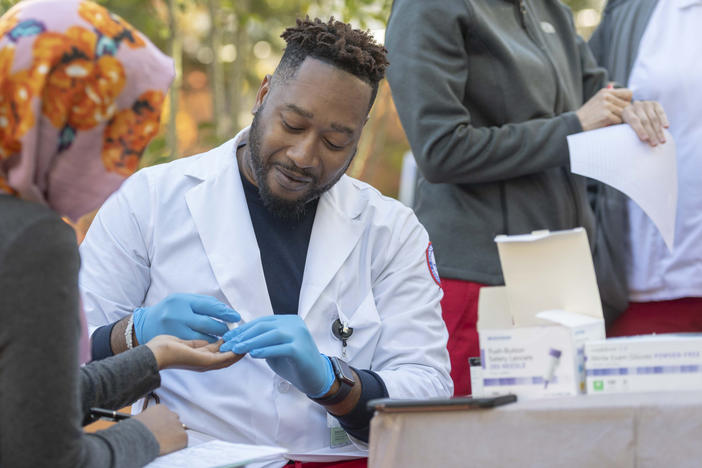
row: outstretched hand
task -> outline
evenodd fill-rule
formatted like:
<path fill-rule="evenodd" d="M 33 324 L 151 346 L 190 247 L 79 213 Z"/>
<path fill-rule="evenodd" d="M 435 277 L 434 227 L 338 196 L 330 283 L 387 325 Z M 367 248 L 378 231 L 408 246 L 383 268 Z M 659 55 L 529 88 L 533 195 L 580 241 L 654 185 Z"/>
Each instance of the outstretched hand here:
<path fill-rule="evenodd" d="M 220 346 L 223 342 L 222 340 L 212 343 L 202 340 L 183 340 L 174 336 L 166 335 L 159 335 L 145 344 L 152 350 L 160 370 L 171 368 L 192 370 L 200 372 L 228 367 L 241 359 L 244 355 L 231 352 L 220 352 Z"/>

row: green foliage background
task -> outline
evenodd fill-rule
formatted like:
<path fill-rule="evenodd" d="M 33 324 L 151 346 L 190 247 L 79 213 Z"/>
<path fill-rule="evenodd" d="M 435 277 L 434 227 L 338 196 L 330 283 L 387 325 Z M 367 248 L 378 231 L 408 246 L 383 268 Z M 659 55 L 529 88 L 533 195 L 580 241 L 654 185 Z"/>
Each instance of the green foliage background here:
<path fill-rule="evenodd" d="M 134 25 L 175 61 L 176 79 L 172 88 L 167 112 L 164 116 L 163 131 L 150 145 L 143 159 L 143 165 L 152 165 L 204 150 L 228 139 L 251 120 L 249 113 L 258 86 L 263 76 L 273 70 L 284 44 L 279 36 L 283 29 L 306 14 L 323 18 L 333 15 L 358 27 L 382 34 L 393 0 L 96 0 Z M 409 148 L 396 115 L 388 87 L 384 85 L 381 89 L 357 155 L 348 172 L 369 182 L 388 195 L 396 195 L 402 156 Z M 577 20 L 580 12 L 587 9 L 592 23 L 592 14 L 602 9 L 604 0 L 570 0 L 565 2 L 571 7 Z M 190 78 L 206 77 L 206 94 L 192 88 Z M 18 0 L 0 0 L 0 13 L 15 4 Z M 593 30 L 591 25 L 581 30 L 585 36 Z M 265 57 L 256 48 L 268 52 Z M 189 115 L 201 115 L 196 120 Z M 223 51 L 229 54 L 223 60 Z"/>

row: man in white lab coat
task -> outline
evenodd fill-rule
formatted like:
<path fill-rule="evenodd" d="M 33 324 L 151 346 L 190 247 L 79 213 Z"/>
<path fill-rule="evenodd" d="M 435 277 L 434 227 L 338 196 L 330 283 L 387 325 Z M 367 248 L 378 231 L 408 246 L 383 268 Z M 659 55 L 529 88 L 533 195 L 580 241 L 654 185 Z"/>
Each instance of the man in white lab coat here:
<path fill-rule="evenodd" d="M 371 413 L 365 408 L 368 399 L 387 396 L 401 398 L 449 397 L 452 393 L 446 331 L 440 312 L 441 289 L 428 236 L 410 209 L 344 174 L 353 157 L 387 64 L 384 47 L 377 45 L 369 34 L 332 19 L 328 22 L 304 20 L 283 33 L 287 48 L 273 76 L 265 76 L 257 95 L 253 123 L 232 140 L 209 152 L 138 172 L 101 208 L 81 248 L 83 301 L 93 334 L 93 357 L 99 358 L 123 351 L 160 333 L 225 341 L 220 350 L 247 355 L 230 368 L 199 375 L 176 370 L 164 371 L 157 395 L 190 427 L 229 441 L 285 446 L 294 460 L 325 462 L 364 457 Z M 228 331 L 224 322 L 238 321 L 238 327 Z"/>

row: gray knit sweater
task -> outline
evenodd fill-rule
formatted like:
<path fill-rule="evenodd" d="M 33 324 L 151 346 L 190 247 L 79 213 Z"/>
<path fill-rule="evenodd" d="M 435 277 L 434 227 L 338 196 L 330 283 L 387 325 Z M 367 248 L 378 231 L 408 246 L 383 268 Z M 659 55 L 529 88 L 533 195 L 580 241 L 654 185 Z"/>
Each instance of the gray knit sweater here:
<path fill-rule="evenodd" d="M 94 434 L 85 434 L 80 426 L 90 406 L 99 406 L 114 409 L 127 405 L 160 385 L 156 359 L 146 346 L 80 368 L 78 364 L 79 318 L 78 272 L 80 263 L 74 232 L 49 208 L 0 194 L 0 466 L 4 468 L 25 467 L 141 467 L 159 455 L 159 445 L 152 433 L 139 421 L 131 419 Z"/>

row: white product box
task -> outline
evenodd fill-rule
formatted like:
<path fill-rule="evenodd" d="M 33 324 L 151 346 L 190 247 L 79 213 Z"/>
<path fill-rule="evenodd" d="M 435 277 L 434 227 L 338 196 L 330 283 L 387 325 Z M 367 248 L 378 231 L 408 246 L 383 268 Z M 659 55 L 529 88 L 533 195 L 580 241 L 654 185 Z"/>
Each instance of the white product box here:
<path fill-rule="evenodd" d="M 556 232 L 540 231 L 528 235 L 512 236 L 498 236 L 496 239 L 506 286 L 481 288 L 478 312 L 478 324 L 482 369 L 482 396 L 514 393 L 523 398 L 576 394 L 585 392 L 584 346 L 587 341 L 604 339 L 605 335 L 600 300 L 586 232 L 581 227 L 573 230 Z"/>
<path fill-rule="evenodd" d="M 591 394 L 687 390 L 702 390 L 702 334 L 660 334 L 617 338 L 590 342 L 586 344 L 586 352 L 587 392 Z"/>

